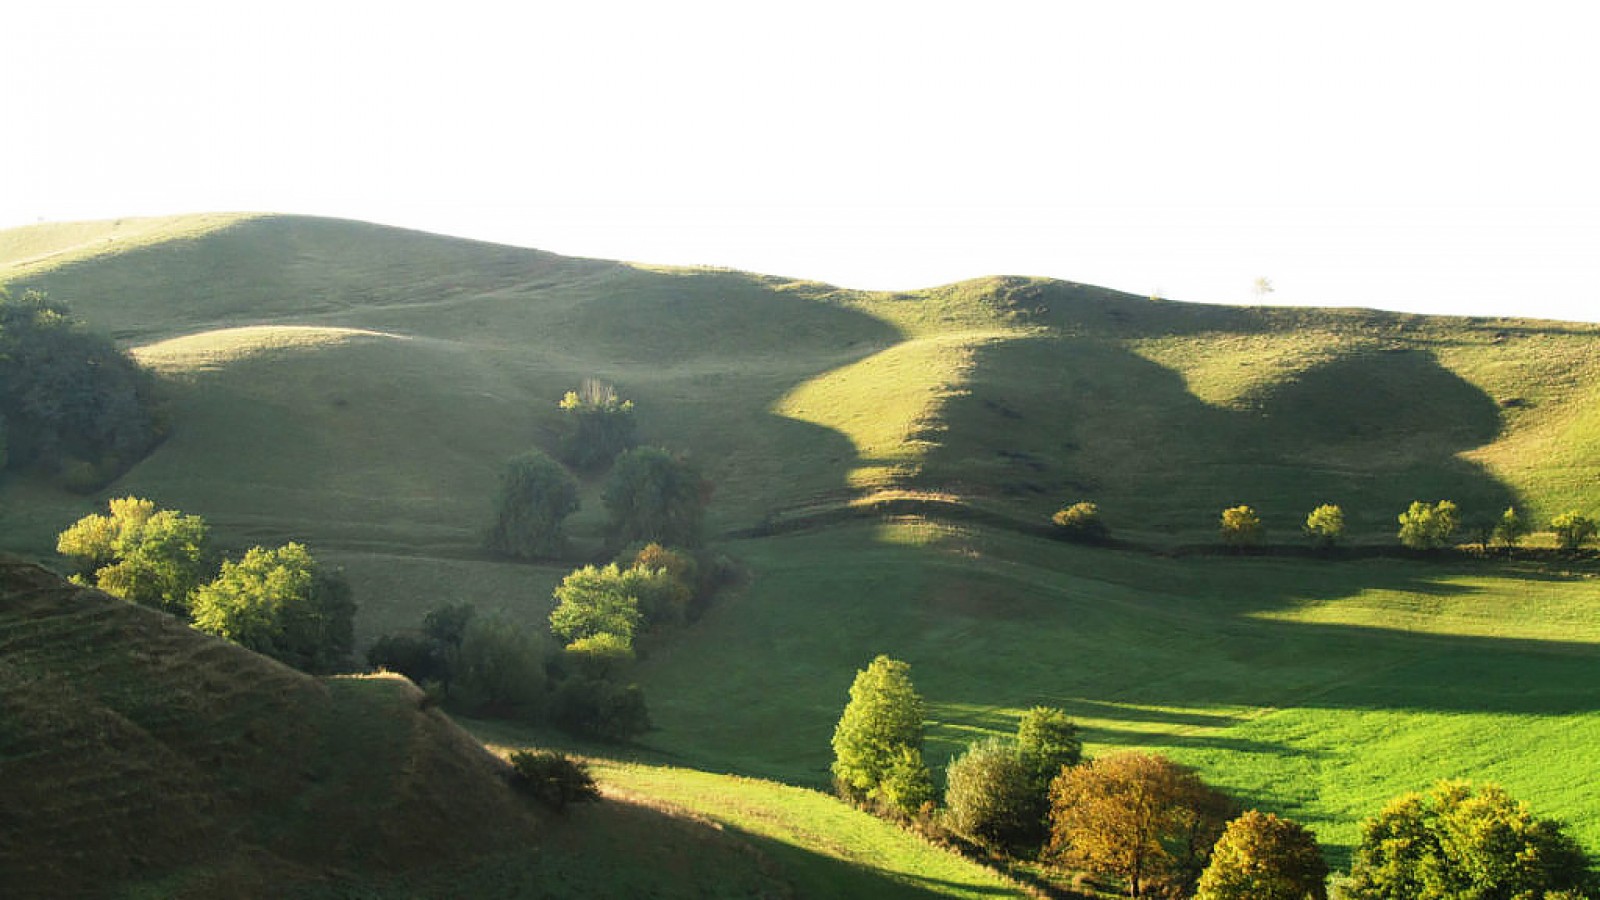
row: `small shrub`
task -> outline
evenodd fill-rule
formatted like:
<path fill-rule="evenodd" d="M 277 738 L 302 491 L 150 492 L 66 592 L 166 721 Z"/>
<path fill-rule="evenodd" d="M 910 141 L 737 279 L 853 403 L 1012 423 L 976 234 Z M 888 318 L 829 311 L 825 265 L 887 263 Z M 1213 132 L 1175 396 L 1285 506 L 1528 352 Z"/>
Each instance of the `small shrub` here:
<path fill-rule="evenodd" d="M 1555 533 L 1558 545 L 1563 550 L 1574 551 L 1596 536 L 1597 526 L 1595 520 L 1576 511 L 1569 511 L 1554 518 L 1551 523 L 1551 528 Z"/>
<path fill-rule="evenodd" d="M 648 731 L 652 726 L 642 690 L 635 684 L 622 686 L 604 679 L 573 676 L 561 682 L 551 697 L 551 719 L 557 726 L 574 733 L 620 742 L 629 740 Z"/>
<path fill-rule="evenodd" d="M 1323 504 L 1308 514 L 1304 527 L 1305 532 L 1315 546 L 1326 549 L 1335 545 L 1345 534 L 1345 523 L 1343 510 L 1340 506 L 1332 504 Z"/>
<path fill-rule="evenodd" d="M 511 784 L 540 803 L 560 812 L 570 803 L 599 801 L 600 797 L 599 789 L 586 763 L 552 751 L 516 751 L 508 757 L 512 767 Z"/>
<path fill-rule="evenodd" d="M 1109 530 L 1101 516 L 1098 506 L 1091 502 L 1081 501 L 1057 511 L 1052 517 L 1052 522 L 1059 530 L 1059 534 L 1069 540 L 1091 543 L 1103 541 L 1109 536 Z"/>
<path fill-rule="evenodd" d="M 1493 543 L 1506 550 L 1514 549 L 1529 530 L 1527 525 L 1518 514 L 1516 508 L 1513 506 L 1506 509 L 1495 526 L 1492 536 Z"/>
<path fill-rule="evenodd" d="M 1261 521 L 1255 510 L 1246 504 L 1223 510 L 1220 520 L 1220 532 L 1223 542 L 1231 546 L 1240 547 L 1256 545 L 1261 541 L 1264 531 Z"/>
<path fill-rule="evenodd" d="M 1457 506 L 1449 500 L 1441 500 L 1436 505 L 1414 500 L 1407 511 L 1397 518 L 1400 525 L 1398 537 L 1403 546 L 1412 549 L 1437 549 L 1448 545 L 1459 526 L 1459 512 Z"/>

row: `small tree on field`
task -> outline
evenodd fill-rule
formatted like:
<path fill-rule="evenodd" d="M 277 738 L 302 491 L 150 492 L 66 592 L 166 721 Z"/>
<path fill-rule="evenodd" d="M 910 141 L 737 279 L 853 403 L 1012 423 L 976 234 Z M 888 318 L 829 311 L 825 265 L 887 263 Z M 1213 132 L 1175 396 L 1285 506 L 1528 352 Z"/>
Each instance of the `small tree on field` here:
<path fill-rule="evenodd" d="M 629 582 L 634 569 L 626 573 L 613 563 L 602 568 L 587 566 L 571 572 L 553 592 L 558 605 L 550 613 L 551 630 L 567 644 L 601 634 L 611 634 L 630 648 L 642 619 L 637 592 Z"/>
<path fill-rule="evenodd" d="M 1091 502 L 1081 501 L 1057 511 L 1052 517 L 1052 521 L 1057 527 L 1061 535 L 1070 540 L 1091 543 L 1105 540 L 1110 532 L 1102 517 L 1098 506 Z"/>
<path fill-rule="evenodd" d="M 1502 514 L 1493 531 L 1492 538 L 1495 545 L 1507 550 L 1514 549 L 1528 532 L 1528 526 L 1520 516 L 1514 506 L 1510 506 Z"/>
<path fill-rule="evenodd" d="M 1340 506 L 1332 504 L 1322 504 L 1308 514 L 1304 527 L 1305 532 L 1315 546 L 1326 549 L 1335 545 L 1345 534 L 1345 522 L 1343 510 Z"/>
<path fill-rule="evenodd" d="M 1015 743 L 999 738 L 990 738 L 970 745 L 965 752 L 951 761 L 947 771 L 945 799 L 945 823 L 952 831 L 978 844 L 1000 852 L 1015 853 L 1037 849 L 1044 836 L 1044 821 L 1048 806 L 1047 796 L 1039 787 L 1034 770 Z"/>
<path fill-rule="evenodd" d="M 85 516 L 58 536 L 57 552 L 75 560 L 84 576 L 93 576 L 95 586 L 113 596 L 188 617 L 192 595 L 201 583 L 209 529 L 203 518 L 170 510 L 158 510 L 151 500 L 129 497 L 109 500 L 108 515 Z"/>
<path fill-rule="evenodd" d="M 567 392 L 559 405 L 565 422 L 566 432 L 562 440 L 562 456 L 570 464 L 580 469 L 591 470 L 600 468 L 609 463 L 620 453 L 632 447 L 635 441 L 634 404 L 620 399 L 613 385 L 596 379 L 583 379 L 579 391 Z"/>
<path fill-rule="evenodd" d="M 601 496 L 609 515 L 608 531 L 617 545 L 644 542 L 691 547 L 699 545 L 704 511 L 710 495 L 710 486 L 687 460 L 658 448 L 642 447 L 625 452 L 617 460 Z"/>
<path fill-rule="evenodd" d="M 1205 785 L 1193 772 L 1157 755 L 1125 751 L 1064 770 L 1051 786 L 1051 855 L 1072 867 L 1123 879 L 1131 898 L 1147 897 L 1153 887 L 1183 891 L 1191 888 L 1208 862 L 1210 850 L 1234 812 L 1230 799 Z"/>
<path fill-rule="evenodd" d="M 544 642 L 536 631 L 499 616 L 470 618 L 454 660 L 451 693 L 453 700 L 474 713 L 514 718 L 534 718 L 542 709 L 546 687 Z"/>
<path fill-rule="evenodd" d="M 1442 500 L 1435 504 L 1414 501 L 1407 510 L 1398 517 L 1400 526 L 1398 538 L 1405 547 L 1413 549 L 1437 549 L 1448 545 L 1459 526 L 1459 512 L 1457 506 L 1449 500 Z"/>
<path fill-rule="evenodd" d="M 1261 521 L 1255 510 L 1246 504 L 1223 510 L 1220 520 L 1220 532 L 1223 542 L 1235 547 L 1251 546 L 1260 542 L 1264 532 Z"/>
<path fill-rule="evenodd" d="M 1585 543 L 1593 539 L 1597 531 L 1597 526 L 1594 520 L 1574 510 L 1556 516 L 1551 523 L 1551 529 L 1555 533 L 1558 545 L 1562 550 L 1575 551 Z"/>
<path fill-rule="evenodd" d="M 1313 833 L 1293 821 L 1252 810 L 1231 821 L 1213 849 L 1210 862 L 1200 879 L 1196 900 L 1327 900 L 1328 867 L 1319 849 Z"/>
<path fill-rule="evenodd" d="M 599 801 L 601 797 L 598 787 L 586 763 L 555 751 L 515 751 L 507 758 L 512 768 L 512 785 L 529 796 L 560 813 L 568 803 Z"/>
<path fill-rule="evenodd" d="M 1082 741 L 1077 726 L 1062 709 L 1035 705 L 1019 719 L 1017 734 L 1017 746 L 1022 759 L 1028 767 L 1039 795 L 1044 798 L 1052 781 L 1065 768 L 1078 765 L 1082 760 Z"/>
<path fill-rule="evenodd" d="M 831 771 L 842 794 L 855 801 L 878 800 L 909 815 L 919 807 L 903 805 L 905 791 L 892 790 L 891 773 L 903 784 L 919 780 L 916 770 L 927 771 L 920 758 L 923 735 L 923 702 L 911 683 L 909 664 L 880 655 L 864 670 L 859 670 L 849 692 L 850 698 L 831 738 L 835 756 Z"/>
<path fill-rule="evenodd" d="M 1426 897 L 1447 900 L 1485 898 L 1550 899 L 1568 891 L 1579 897 L 1596 887 L 1587 858 L 1580 846 L 1554 821 L 1535 817 L 1529 808 L 1494 784 L 1476 788 L 1468 781 L 1440 782 L 1429 794 L 1408 793 L 1391 801 L 1377 816 L 1362 823 L 1362 838 L 1356 849 L 1344 895 L 1352 900 L 1389 900 Z"/>
<path fill-rule="evenodd" d="M 216 579 L 195 591 L 193 606 L 194 626 L 305 671 L 325 671 L 337 667 L 348 655 L 353 643 L 353 621 L 356 607 L 344 578 L 323 571 L 303 544 L 290 543 L 273 551 L 254 546 L 237 562 L 225 561 Z"/>
<path fill-rule="evenodd" d="M 538 452 L 531 452 L 512 458 L 502 476 L 494 523 L 489 530 L 487 542 L 491 551 L 515 558 L 546 558 L 559 555 L 565 549 L 565 537 L 562 530 L 564 519 L 579 508 L 577 484 L 559 464 Z"/>

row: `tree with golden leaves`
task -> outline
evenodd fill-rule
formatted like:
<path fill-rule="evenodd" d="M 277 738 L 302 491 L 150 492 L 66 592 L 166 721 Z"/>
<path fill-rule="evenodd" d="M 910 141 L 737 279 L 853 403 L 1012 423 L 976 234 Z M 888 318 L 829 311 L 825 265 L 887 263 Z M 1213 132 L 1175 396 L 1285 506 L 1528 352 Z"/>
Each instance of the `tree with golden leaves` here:
<path fill-rule="evenodd" d="M 1051 785 L 1051 839 L 1048 855 L 1068 867 L 1122 879 L 1131 898 L 1150 897 L 1152 890 L 1163 892 L 1190 890 L 1208 861 L 1210 850 L 1235 810 L 1229 798 L 1204 784 L 1194 772 L 1158 755 L 1127 751 L 1064 770 Z"/>
<path fill-rule="evenodd" d="M 1200 879 L 1197 900 L 1327 900 L 1328 867 L 1322 856 L 1313 833 L 1294 821 L 1251 809 L 1231 822 L 1213 849 L 1210 863 Z"/>

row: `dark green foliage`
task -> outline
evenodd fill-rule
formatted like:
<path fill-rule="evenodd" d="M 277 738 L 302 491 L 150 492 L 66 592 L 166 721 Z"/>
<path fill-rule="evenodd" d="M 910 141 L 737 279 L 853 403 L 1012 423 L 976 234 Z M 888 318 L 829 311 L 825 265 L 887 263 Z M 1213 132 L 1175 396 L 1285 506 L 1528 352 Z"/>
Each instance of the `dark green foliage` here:
<path fill-rule="evenodd" d="M 1435 504 L 1415 500 L 1405 513 L 1400 514 L 1398 538 L 1405 547 L 1418 550 L 1438 549 L 1448 545 L 1460 524 L 1458 507 L 1452 501 L 1442 500 Z"/>
<path fill-rule="evenodd" d="M 709 500 L 710 486 L 687 460 L 658 448 L 640 447 L 619 456 L 603 491 L 602 500 L 608 512 L 608 532 L 614 544 L 649 542 L 691 547 L 699 545 L 705 506 Z"/>
<path fill-rule="evenodd" d="M 626 741 L 645 733 L 652 727 L 642 690 L 637 684 L 620 685 L 605 679 L 572 676 L 559 684 L 551 697 L 551 720 L 561 727 L 576 733 L 618 742 Z"/>
<path fill-rule="evenodd" d="M 559 812 L 569 803 L 597 801 L 601 799 L 599 789 L 586 763 L 553 751 L 515 751 L 508 758 L 512 769 L 511 784 L 519 790 L 531 796 L 537 801 Z"/>
<path fill-rule="evenodd" d="M 368 663 L 372 667 L 402 674 L 416 684 L 422 685 L 432 682 L 443 682 L 447 680 L 448 662 L 440 655 L 438 644 L 424 635 L 397 633 L 382 635 L 370 645 L 366 654 Z"/>
<path fill-rule="evenodd" d="M 546 683 L 544 642 L 536 631 L 502 617 L 474 617 L 468 622 L 459 649 L 451 659 L 450 699 L 463 708 L 476 714 L 511 718 L 534 719 L 542 712 L 545 699 Z"/>
<path fill-rule="evenodd" d="M 57 552 L 76 561 L 82 575 L 91 576 L 96 587 L 117 597 L 186 617 L 190 614 L 191 597 L 203 578 L 204 558 L 209 529 L 203 519 L 169 510 L 158 511 L 152 501 L 131 497 L 109 500 L 109 514 L 85 516 L 58 536 Z"/>
<path fill-rule="evenodd" d="M 577 483 L 559 464 L 539 452 L 530 452 L 511 459 L 502 478 L 496 508 L 496 518 L 488 533 L 487 542 L 490 551 L 510 557 L 528 559 L 558 556 L 565 548 L 564 519 L 579 508 Z"/>
<path fill-rule="evenodd" d="M 1409 900 L 1420 897 L 1454 900 L 1489 898 L 1541 900 L 1561 891 L 1586 892 L 1596 888 L 1586 855 L 1555 821 L 1536 818 L 1525 804 L 1515 800 L 1495 784 L 1476 788 L 1468 781 L 1445 781 L 1426 794 L 1410 793 L 1397 798 L 1362 826 L 1362 839 L 1356 850 L 1345 895 L 1353 900 Z"/>
<path fill-rule="evenodd" d="M 832 772 L 840 792 L 854 801 L 876 801 L 914 814 L 921 805 L 906 806 L 899 802 L 915 793 L 905 789 L 914 782 L 914 770 L 921 765 L 924 703 L 911 684 L 909 664 L 880 655 L 864 670 L 859 670 L 849 692 L 850 697 L 831 740 L 835 755 Z M 899 779 L 890 785 L 891 772 Z"/>
<path fill-rule="evenodd" d="M 239 562 L 226 561 L 216 579 L 194 593 L 193 614 L 195 628 L 223 637 L 299 669 L 315 672 L 330 671 L 345 662 L 353 644 L 353 620 L 356 609 L 348 584 L 338 575 L 323 571 L 303 545 L 290 543 L 273 551 L 254 546 Z"/>
<path fill-rule="evenodd" d="M 423 621 L 423 631 L 426 636 L 446 649 L 453 650 L 460 648 L 465 636 L 469 625 L 474 616 L 475 610 L 472 605 L 466 603 L 450 604 L 435 608 L 426 614 Z"/>
<path fill-rule="evenodd" d="M 947 774 L 945 822 L 951 830 L 980 845 L 1005 853 L 1019 853 L 1036 849 L 1045 837 L 1048 800 L 1045 790 L 1039 785 L 1034 767 L 1015 743 L 998 738 L 991 738 L 974 744 L 950 763 Z"/>
<path fill-rule="evenodd" d="M 1058 527 L 1058 533 L 1066 539 L 1087 543 L 1103 542 L 1109 535 L 1109 530 L 1100 513 L 1098 506 L 1092 502 L 1080 501 L 1058 511 L 1052 517 L 1052 523 Z"/>
<path fill-rule="evenodd" d="M 1211 860 L 1200 880 L 1196 900 L 1327 900 L 1328 868 L 1313 833 L 1293 821 L 1252 810 L 1231 821 L 1212 851 Z"/>
<path fill-rule="evenodd" d="M 87 332 L 64 304 L 31 291 L 15 299 L 0 288 L 0 419 L 5 420 L 5 463 L 11 469 L 38 468 L 71 489 L 88 491 L 102 485 L 143 456 L 160 437 L 161 429 L 155 409 L 153 382 L 148 375 L 108 340 Z"/>
<path fill-rule="evenodd" d="M 613 385 L 593 379 L 584 379 L 579 391 L 567 393 L 560 404 L 566 428 L 561 445 L 561 455 L 568 464 L 583 470 L 594 470 L 602 468 L 622 452 L 634 446 L 636 427 L 633 402 L 620 400 Z"/>

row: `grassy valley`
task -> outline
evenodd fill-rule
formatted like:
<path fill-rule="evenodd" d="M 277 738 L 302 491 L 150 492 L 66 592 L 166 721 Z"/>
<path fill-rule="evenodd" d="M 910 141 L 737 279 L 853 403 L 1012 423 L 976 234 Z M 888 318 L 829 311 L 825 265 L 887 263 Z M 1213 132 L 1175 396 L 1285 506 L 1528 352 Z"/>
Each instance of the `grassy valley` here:
<path fill-rule="evenodd" d="M 346 572 L 359 603 L 358 640 L 415 624 L 426 609 L 457 601 L 542 622 L 562 574 L 602 551 L 599 479 L 584 482 L 571 559 L 539 566 L 491 558 L 481 544 L 504 461 L 529 447 L 555 448 L 561 393 L 598 376 L 637 404 L 641 440 L 689 452 L 716 487 L 708 518 L 714 549 L 738 562 L 743 580 L 639 668 L 658 729 L 597 771 L 614 800 L 552 825 L 521 811 L 537 860 L 512 847 L 483 865 L 449 855 L 407 872 L 406 825 L 350 824 L 353 844 L 298 857 L 307 820 L 327 810 L 444 804 L 421 780 L 485 765 L 439 715 L 418 710 L 411 689 L 394 679 L 310 679 L 274 666 L 249 679 L 284 687 L 238 702 L 203 696 L 143 718 L 105 698 L 127 673 L 88 662 L 106 642 L 135 641 L 136 681 L 153 695 L 182 669 L 153 649 L 181 637 L 144 610 L 62 613 L 5 605 L 6 701 L 36 717 L 0 751 L 0 766 L 36 766 L 51 708 L 85 708 L 60 726 L 85 755 L 39 768 L 40 791 L 106 770 L 142 797 L 98 824 L 63 813 L 63 843 L 36 864 L 66 872 L 72 844 L 159 816 L 167 845 L 204 832 L 215 848 L 149 863 L 199 886 L 222 856 L 255 860 L 221 883 L 258 884 L 283 872 L 315 888 L 344 865 L 381 886 L 483 885 L 482 895 L 563 884 L 609 853 L 629 858 L 617 889 L 665 865 L 673 883 L 728 895 L 988 894 L 1013 888 L 825 797 L 830 736 L 854 672 L 880 652 L 909 661 L 931 711 L 930 761 L 938 764 L 1038 703 L 1065 707 L 1085 729 L 1091 754 L 1129 746 L 1166 752 L 1246 802 L 1307 822 L 1343 866 L 1361 820 L 1393 795 L 1449 776 L 1498 780 L 1600 853 L 1600 804 L 1583 789 L 1600 732 L 1600 693 L 1589 676 L 1600 656 L 1600 567 L 1555 555 L 1508 560 L 1393 554 L 1395 518 L 1413 500 L 1454 499 L 1472 524 L 1515 504 L 1538 528 L 1568 508 L 1600 513 L 1600 325 L 1411 316 L 1360 310 L 1240 309 L 1158 301 L 1065 282 L 1000 277 L 893 295 L 724 271 L 651 268 L 547 254 L 347 222 L 274 216 L 205 216 L 29 228 L 0 233 L 0 283 L 49 291 L 159 374 L 174 427 L 151 456 L 93 496 L 76 495 L 17 476 L 0 483 L 0 549 L 51 562 L 55 534 L 111 496 L 136 495 L 206 517 L 223 547 L 301 540 Z M 263 833 L 218 831 L 204 802 L 161 788 L 214 778 L 161 762 L 201 744 L 231 747 L 280 718 L 276 731 L 327 749 L 310 764 L 270 742 L 230 765 L 267 800 L 224 798 L 262 821 Z M 1246 502 L 1261 512 L 1269 543 L 1299 546 L 1305 513 L 1326 501 L 1345 507 L 1354 553 L 1241 556 L 1214 553 L 1219 510 Z M 396 755 L 347 790 L 296 780 L 400 732 L 461 754 L 420 769 Z M 1080 498 L 1100 504 L 1118 546 L 1092 549 L 1050 539 L 1049 513 Z M 102 719 L 134 748 L 167 742 L 145 756 L 92 749 Z M 502 749 L 547 738 L 488 726 L 478 734 Z M 204 665 L 220 693 L 247 653 Z M 182 645 L 181 654 L 227 654 L 208 638 Z M 130 879 L 138 866 L 119 864 L 90 877 Z M 465 791 L 492 806 L 491 776 Z M 116 614 L 121 631 L 79 631 Z M 169 741 L 162 729 L 217 729 Z"/>

